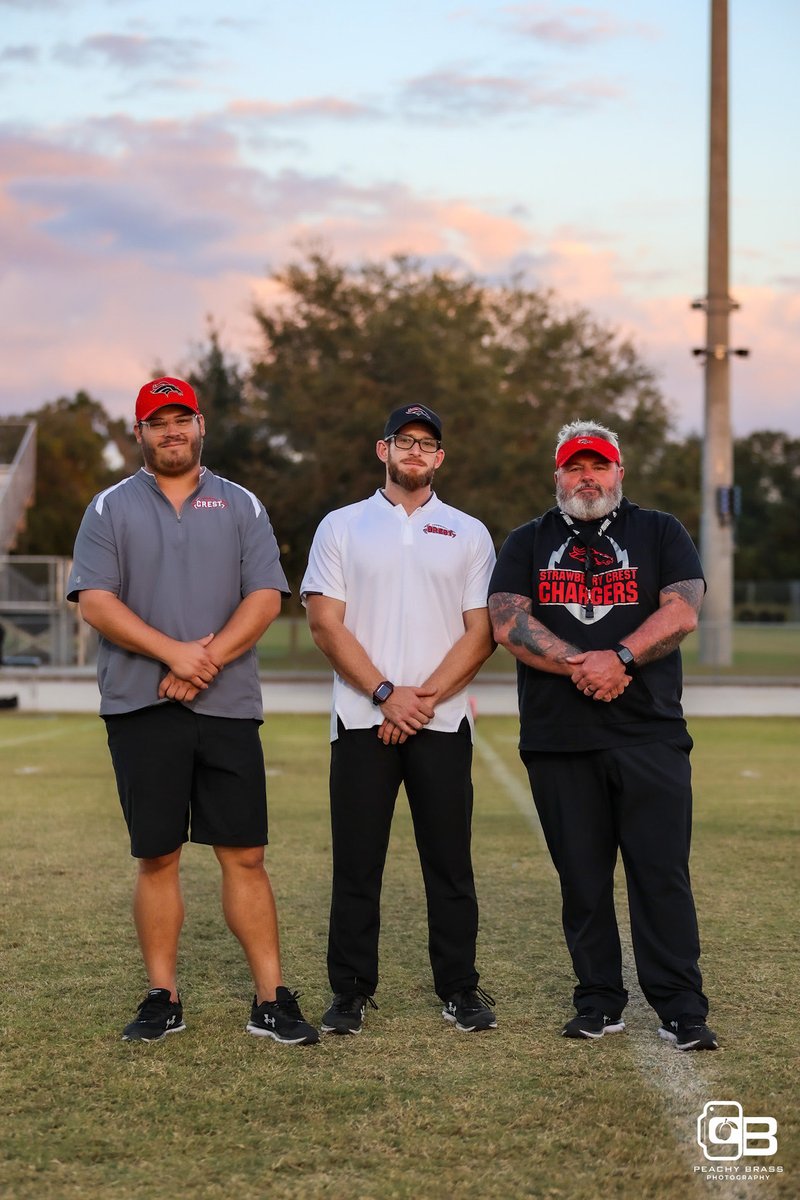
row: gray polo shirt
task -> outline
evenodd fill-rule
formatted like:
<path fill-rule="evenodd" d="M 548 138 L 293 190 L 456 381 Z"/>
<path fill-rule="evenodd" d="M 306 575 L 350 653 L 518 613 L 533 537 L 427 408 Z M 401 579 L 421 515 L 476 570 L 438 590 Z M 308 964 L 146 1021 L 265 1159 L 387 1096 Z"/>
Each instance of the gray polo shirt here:
<path fill-rule="evenodd" d="M 263 505 L 251 492 L 202 468 L 199 486 L 184 502 L 179 515 L 161 491 L 153 475 L 143 469 L 96 496 L 88 506 L 77 536 L 66 598 L 75 601 L 82 590 L 97 589 L 110 591 L 148 624 L 177 640 L 190 641 L 220 631 L 246 595 L 262 588 L 290 594 L 272 527 Z M 101 636 L 97 661 L 102 716 L 129 712 L 159 703 L 158 687 L 167 670 L 165 664 L 123 649 Z M 225 666 L 212 683 L 187 706 L 206 715 L 262 719 L 263 707 L 254 648 Z"/>

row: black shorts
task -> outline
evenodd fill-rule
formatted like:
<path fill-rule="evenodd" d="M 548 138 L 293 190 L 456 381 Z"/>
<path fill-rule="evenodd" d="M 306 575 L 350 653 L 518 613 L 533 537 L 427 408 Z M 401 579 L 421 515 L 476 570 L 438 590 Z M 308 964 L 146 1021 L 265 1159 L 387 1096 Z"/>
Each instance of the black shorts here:
<path fill-rule="evenodd" d="M 257 720 L 199 715 L 180 703 L 171 702 L 104 718 L 122 808 L 131 838 L 131 854 L 140 859 L 170 854 L 188 840 L 209 845 L 250 847 L 267 844 L 267 815 L 264 761 Z"/>

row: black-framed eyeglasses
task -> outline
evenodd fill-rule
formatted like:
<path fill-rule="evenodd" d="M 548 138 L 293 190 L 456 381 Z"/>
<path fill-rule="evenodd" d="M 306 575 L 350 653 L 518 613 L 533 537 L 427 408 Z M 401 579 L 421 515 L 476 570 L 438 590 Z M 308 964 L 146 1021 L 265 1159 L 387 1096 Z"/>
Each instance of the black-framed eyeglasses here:
<path fill-rule="evenodd" d="M 410 450 L 416 444 L 418 444 L 423 453 L 434 453 L 440 448 L 440 444 L 437 439 L 430 437 L 415 438 L 414 436 L 407 434 L 395 434 L 383 439 L 388 442 L 394 441 L 396 448 L 403 450 Z"/>
<path fill-rule="evenodd" d="M 145 426 L 153 433 L 160 433 L 165 431 L 172 427 L 182 430 L 188 430 L 195 421 L 199 419 L 199 414 L 195 413 L 189 414 L 181 414 L 171 419 L 167 419 L 159 417 L 140 420 L 139 427 Z"/>

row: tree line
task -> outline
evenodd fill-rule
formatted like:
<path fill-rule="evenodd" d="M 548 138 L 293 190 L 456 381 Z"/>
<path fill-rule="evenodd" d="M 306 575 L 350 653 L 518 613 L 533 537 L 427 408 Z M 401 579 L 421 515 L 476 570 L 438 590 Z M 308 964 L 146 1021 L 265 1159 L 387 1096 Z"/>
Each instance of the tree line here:
<path fill-rule="evenodd" d="M 188 369 L 156 367 L 153 374 L 181 374 L 195 385 L 208 427 L 202 460 L 213 470 L 252 489 L 265 503 L 277 534 L 289 580 L 296 593 L 316 525 L 327 511 L 369 495 L 383 480 L 374 449 L 388 412 L 404 403 L 423 402 L 442 416 L 447 457 L 436 481 L 440 496 L 484 520 L 498 547 L 509 530 L 553 504 L 553 447 L 559 426 L 577 418 L 595 418 L 618 432 L 626 464 L 625 494 L 642 505 L 674 512 L 697 541 L 699 532 L 701 444 L 697 435 L 678 439 L 655 375 L 628 340 L 583 309 L 564 306 L 552 292 L 526 288 L 518 279 L 501 285 L 425 267 L 405 256 L 352 268 L 313 252 L 274 274 L 286 299 L 276 307 L 253 309 L 258 341 L 246 366 L 225 355 L 218 329 L 211 323 Z M 16 552 L 69 555 L 84 508 L 93 494 L 137 469 L 141 459 L 128 421 L 111 419 L 100 400 L 83 391 L 24 415 L 38 421 L 38 470 L 36 500 Z M 735 443 L 735 481 L 741 489 L 742 509 L 737 526 L 736 578 L 753 580 L 798 578 L 797 513 L 800 508 L 800 441 L 777 431 L 758 431 Z"/>

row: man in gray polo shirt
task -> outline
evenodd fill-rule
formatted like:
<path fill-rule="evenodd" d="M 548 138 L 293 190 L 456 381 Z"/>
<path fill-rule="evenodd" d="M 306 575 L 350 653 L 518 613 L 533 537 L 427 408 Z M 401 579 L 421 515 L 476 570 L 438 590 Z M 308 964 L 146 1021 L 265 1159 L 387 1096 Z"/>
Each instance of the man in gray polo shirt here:
<path fill-rule="evenodd" d="M 227 923 L 243 947 L 256 987 L 247 1032 L 291 1045 L 318 1042 L 318 1032 L 303 1020 L 295 994 L 282 985 L 276 909 L 264 862 L 267 820 L 263 757 L 258 730 L 263 714 L 255 645 L 275 617 L 288 590 L 275 538 L 265 509 L 252 493 L 199 465 L 205 426 L 193 389 L 182 379 L 162 378 L 143 385 L 136 402 L 135 435 L 143 451 L 144 468 L 95 497 L 87 509 L 76 542 L 67 598 L 79 603 L 82 617 L 100 633 L 98 670 L 101 704 L 120 797 L 138 867 L 133 914 L 150 988 L 122 1039 L 152 1041 L 185 1029 L 176 976 L 178 940 L 184 916 L 179 870 L 183 842 L 211 844 L 221 867 L 223 908 Z"/>

